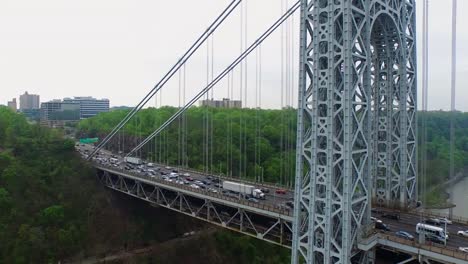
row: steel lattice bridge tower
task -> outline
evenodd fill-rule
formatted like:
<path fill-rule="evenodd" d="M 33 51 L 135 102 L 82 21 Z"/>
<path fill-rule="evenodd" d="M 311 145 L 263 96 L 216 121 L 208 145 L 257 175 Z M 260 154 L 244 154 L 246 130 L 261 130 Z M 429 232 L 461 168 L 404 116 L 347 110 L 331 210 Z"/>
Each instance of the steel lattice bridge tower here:
<path fill-rule="evenodd" d="M 416 201 L 416 49 L 415 0 L 301 0 L 300 66 L 298 123 L 292 263 L 299 263 L 303 257 L 307 263 L 373 263 L 373 252 L 358 252 L 357 239 L 360 231 L 370 224 L 370 205 L 405 209 L 410 208 Z"/>

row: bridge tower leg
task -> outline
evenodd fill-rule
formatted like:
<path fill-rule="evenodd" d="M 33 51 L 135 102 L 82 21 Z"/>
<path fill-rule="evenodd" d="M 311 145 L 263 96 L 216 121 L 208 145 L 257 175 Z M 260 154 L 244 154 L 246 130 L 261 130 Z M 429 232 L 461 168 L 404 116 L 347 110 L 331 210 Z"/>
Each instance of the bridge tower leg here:
<path fill-rule="evenodd" d="M 396 204 L 405 206 L 416 197 L 416 178 L 415 113 L 416 109 L 415 50 L 415 11 L 414 0 L 394 0 L 390 1 L 370 0 L 301 0 L 300 64 L 295 191 L 292 262 L 296 264 L 303 260 L 307 263 L 368 263 L 373 261 L 369 254 L 357 251 L 357 236 L 363 227 L 370 225 L 370 213 L 372 193 L 376 195 L 383 189 L 382 201 L 387 204 Z M 380 177 L 379 186 L 376 176 L 376 162 L 385 169 L 386 174 Z M 392 125 L 376 127 L 380 118 Z M 383 60 L 389 65 L 380 70 L 379 65 Z M 383 163 L 379 163 L 379 157 L 383 157 Z M 382 93 L 386 96 L 385 101 L 381 97 Z"/>

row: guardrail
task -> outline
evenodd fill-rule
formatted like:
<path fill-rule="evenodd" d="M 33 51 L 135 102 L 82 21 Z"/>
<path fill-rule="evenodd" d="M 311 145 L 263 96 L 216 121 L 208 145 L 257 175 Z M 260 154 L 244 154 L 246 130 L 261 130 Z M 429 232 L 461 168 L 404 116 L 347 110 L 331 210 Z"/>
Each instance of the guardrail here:
<path fill-rule="evenodd" d="M 448 215 L 440 213 L 430 212 L 424 212 L 421 214 L 410 213 L 410 214 L 417 215 L 421 215 L 424 217 L 447 217 L 448 219 Z M 457 216 L 453 216 L 449 219 L 452 221 L 457 223 L 464 224 L 468 225 L 468 218 Z"/>
<path fill-rule="evenodd" d="M 448 218 L 447 214 L 431 212 L 423 211 L 419 211 L 415 210 L 411 211 L 405 211 L 388 208 L 382 207 L 377 207 L 375 208 L 371 208 L 374 209 L 378 210 L 381 212 L 392 212 L 401 214 L 410 215 L 426 218 Z M 451 221 L 456 223 L 468 225 L 468 218 L 458 216 L 454 216 L 448 219 L 452 220 Z"/>
<path fill-rule="evenodd" d="M 422 249 L 447 256 L 452 257 L 463 260 L 468 260 L 468 254 L 463 252 L 462 252 L 456 248 L 446 247 L 441 246 L 437 244 L 432 243 L 428 244 L 419 244 L 418 242 L 405 239 L 397 237 L 392 235 L 380 233 L 378 233 L 379 238 L 384 239 L 401 244 L 402 244 L 413 247 Z"/>
<path fill-rule="evenodd" d="M 142 175 L 115 167 L 111 167 L 100 164 L 97 164 L 93 162 L 97 168 L 106 169 L 110 170 L 117 171 L 123 174 L 127 174 L 137 178 L 144 179 L 148 181 L 156 182 L 163 185 L 166 185 L 189 191 L 198 193 L 220 199 L 237 203 L 238 204 L 242 204 L 247 206 L 264 210 L 288 216 L 292 216 L 293 212 L 287 208 L 277 208 L 273 206 L 267 204 L 251 202 L 247 200 L 241 199 L 237 199 L 218 193 L 211 192 L 203 189 L 198 189 L 190 187 L 184 184 L 179 184 L 163 180 L 156 177 L 152 177 L 144 175 Z"/>

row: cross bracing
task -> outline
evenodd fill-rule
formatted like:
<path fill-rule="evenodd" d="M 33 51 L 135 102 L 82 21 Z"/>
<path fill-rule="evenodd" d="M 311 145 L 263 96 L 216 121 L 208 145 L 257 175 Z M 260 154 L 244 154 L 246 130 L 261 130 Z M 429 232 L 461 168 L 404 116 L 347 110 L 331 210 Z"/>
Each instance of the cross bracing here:
<path fill-rule="evenodd" d="M 292 263 L 298 263 L 301 257 L 308 263 L 348 263 L 352 261 L 362 263 L 372 262 L 372 252 L 358 252 L 356 243 L 359 230 L 370 223 L 370 208 L 373 188 L 375 201 L 383 205 L 404 208 L 416 200 L 416 171 L 415 116 L 416 110 L 415 5 L 414 1 L 346 0 L 325 1 L 321 0 L 302 0 L 301 5 L 301 41 L 298 120 L 294 219 Z"/>

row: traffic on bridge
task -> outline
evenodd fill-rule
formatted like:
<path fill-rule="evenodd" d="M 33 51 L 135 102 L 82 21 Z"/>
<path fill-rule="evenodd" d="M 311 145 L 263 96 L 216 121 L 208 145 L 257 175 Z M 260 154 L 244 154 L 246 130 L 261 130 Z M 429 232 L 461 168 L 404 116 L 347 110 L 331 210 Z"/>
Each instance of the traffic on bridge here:
<path fill-rule="evenodd" d="M 127 159 L 116 153 L 103 149 L 92 159 L 94 166 L 111 172 L 116 170 L 159 182 L 168 185 L 216 196 L 222 199 L 245 204 L 249 207 L 254 207 L 284 215 L 286 224 L 291 224 L 294 192 L 290 189 L 277 185 L 258 183 L 199 172 L 193 170 L 149 162 L 136 158 Z M 419 238 L 418 226 L 424 225 L 427 230 L 442 230 L 447 236 L 446 241 L 437 236 L 426 235 L 426 244 L 437 248 L 446 249 L 450 252 L 468 259 L 468 219 L 464 220 L 460 219 L 456 222 L 444 217 L 419 212 L 405 212 L 389 210 L 384 208 L 372 208 L 372 219 L 374 223 L 374 233 L 379 233 L 385 237 L 392 237 L 412 243 L 418 244 Z M 275 231 L 274 229 L 268 230 L 277 223 L 274 218 L 268 219 L 268 215 L 263 215 L 266 218 L 251 216 L 251 223 L 256 230 L 269 231 Z M 252 186 L 263 194 L 261 198 L 252 193 L 250 187 L 243 190 L 233 190 L 225 189 L 225 182 L 232 182 L 242 184 L 241 186 Z M 273 239 L 274 242 L 286 247 L 291 247 L 291 230 L 284 229 L 273 236 L 277 238 L 284 238 L 280 243 Z M 77 143 L 76 147 L 84 159 L 95 147 L 91 145 Z M 228 207 L 220 207 L 220 218 L 227 222 L 234 215 L 232 209 Z M 199 204 L 194 206 L 200 209 L 204 204 Z M 265 240 L 272 242 L 265 235 Z M 254 237 L 260 237 L 256 233 Z M 257 216 L 262 215 L 260 211 Z"/>

